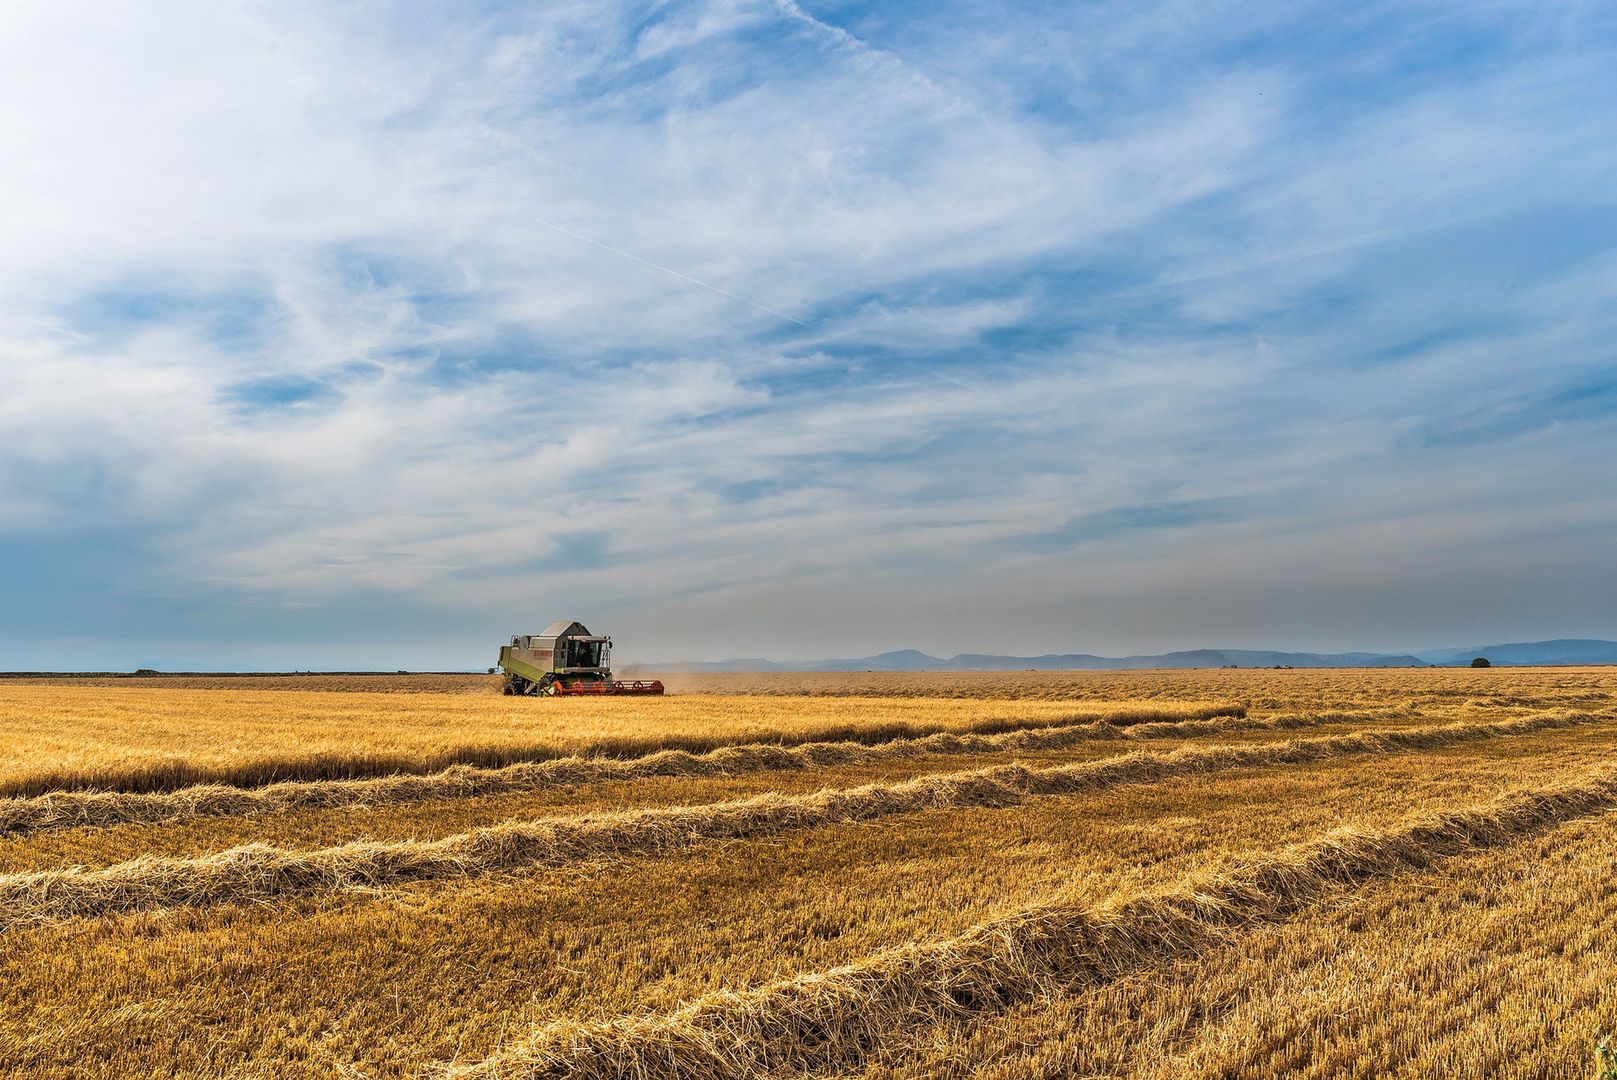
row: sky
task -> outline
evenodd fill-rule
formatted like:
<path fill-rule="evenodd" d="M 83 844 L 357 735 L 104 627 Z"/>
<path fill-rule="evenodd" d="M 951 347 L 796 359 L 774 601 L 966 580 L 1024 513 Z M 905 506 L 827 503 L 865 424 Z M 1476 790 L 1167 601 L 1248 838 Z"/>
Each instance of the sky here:
<path fill-rule="evenodd" d="M 21 0 L 0 19 L 0 669 L 459 669 L 485 667 L 506 638 L 570 617 L 617 638 L 620 660 L 858 656 L 880 651 L 1127 654 L 1206 646 L 1396 651 L 1554 637 L 1617 637 L 1617 29 L 1596 2 L 1189 2 L 225 3 Z"/>

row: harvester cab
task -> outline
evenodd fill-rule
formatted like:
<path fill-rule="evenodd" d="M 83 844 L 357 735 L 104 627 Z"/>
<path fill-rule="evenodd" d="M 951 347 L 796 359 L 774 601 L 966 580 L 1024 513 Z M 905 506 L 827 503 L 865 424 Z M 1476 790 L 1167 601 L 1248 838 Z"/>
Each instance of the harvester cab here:
<path fill-rule="evenodd" d="M 532 695 L 536 696 L 654 694 L 665 693 L 661 681 L 613 681 L 610 666 L 611 638 L 592 634 L 579 621 L 557 620 L 539 634 L 514 636 L 500 651 L 499 666 L 506 676 L 503 692 L 507 695 Z"/>

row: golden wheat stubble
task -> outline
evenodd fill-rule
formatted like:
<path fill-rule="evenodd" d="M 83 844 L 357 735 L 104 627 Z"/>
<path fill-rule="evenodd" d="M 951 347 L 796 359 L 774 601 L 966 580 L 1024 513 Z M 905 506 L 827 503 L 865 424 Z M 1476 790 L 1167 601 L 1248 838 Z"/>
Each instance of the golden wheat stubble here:
<path fill-rule="evenodd" d="M 20 1025 L 0 1039 L 0 1060 L 16 1062 L 20 1032 L 52 1027 L 80 1031 L 76 1046 L 91 1059 L 129 1070 L 157 1060 L 196 1064 L 206 1047 L 222 1047 L 268 1066 L 328 1075 L 339 1062 L 360 1062 L 380 1075 L 410 1075 L 432 1060 L 490 1051 L 502 1032 L 561 1016 L 584 1018 L 638 1007 L 672 1008 L 698 993 L 851 962 L 896 942 L 941 938 L 1034 901 L 1074 879 L 1091 900 L 1159 886 L 1232 857 L 1302 840 L 1344 820 L 1386 821 L 1412 809 L 1478 800 L 1511 785 L 1560 776 L 1613 745 L 1586 731 L 1534 738 L 1531 745 L 1477 747 L 1205 778 L 1191 785 L 1148 785 L 1084 799 L 1053 798 L 1011 810 L 944 811 L 909 816 L 881 829 L 848 825 L 765 845 L 741 844 L 599 868 L 582 880 L 565 872 L 407 890 L 384 904 L 365 898 L 112 920 L 15 934 L 0 967 L 4 1013 Z M 179 1022 L 110 1024 L 90 1003 L 110 997 L 153 1003 Z M 315 1051 L 284 1031 L 288 1019 L 313 1013 L 330 1029 Z M 251 1009 L 211 1005 L 245 993 Z M 1285 809 L 1254 816 L 1254 805 Z"/>
<path fill-rule="evenodd" d="M 1169 883 L 1224 859 L 1306 839 L 1329 825 L 1488 796 L 1507 786 L 1552 779 L 1615 749 L 1595 731 L 1533 737 L 1532 746 L 1495 744 L 1304 767 L 1278 776 L 1261 770 L 1000 809 L 918 814 L 879 827 L 849 826 L 763 843 L 744 843 L 589 870 L 418 886 L 379 897 L 344 897 L 81 922 L 14 935 L 0 954 L 0 1070 L 23 1075 L 333 1075 L 349 1064 L 381 1077 L 414 1075 L 435 1061 L 486 1055 L 504 1034 L 559 1017 L 586 1019 L 637 1007 L 674 1008 L 698 993 L 852 961 L 897 943 L 953 934 L 1046 894 L 1076 873 L 1093 901 Z M 1536 709 L 1600 707 L 1612 703 L 1617 670 L 1426 672 L 1191 672 L 828 681 L 815 687 L 776 680 L 758 693 L 974 696 L 976 714 L 994 697 L 1067 704 L 1132 696 L 1148 703 L 1221 698 L 1245 701 L 1255 716 L 1286 710 L 1420 710 L 1423 722 L 1509 716 Z M 135 733 L 159 747 L 197 727 L 198 742 L 247 748 L 264 734 L 303 742 L 311 732 L 374 749 L 376 740 L 423 731 L 420 703 L 395 694 L 349 725 L 308 715 L 294 692 L 265 695 L 260 718 L 226 704 L 235 721 L 222 727 L 161 702 L 166 721 Z M 9 733 L 37 747 L 62 730 L 71 734 L 43 754 L 55 766 L 91 745 L 97 732 L 14 707 L 0 694 Z M 368 814 L 388 836 L 454 832 L 453 809 L 427 805 Z M 804 702 L 782 695 L 769 722 L 799 724 Z M 141 710 L 104 710 L 97 723 L 141 727 Z M 1522 1067 L 1559 1060 L 1526 1043 Z M 590 713 L 530 711 L 512 716 L 576 720 Z M 440 711 L 438 728 L 466 727 L 465 716 Z M 725 697 L 702 696 L 716 714 L 735 714 Z M 1579 991 L 1550 975 L 1542 992 Z M 617 736 L 642 714 L 623 711 Z"/>
<path fill-rule="evenodd" d="M 1417 814 L 1388 828 L 1335 829 L 1323 837 L 1189 880 L 1170 889 L 1093 907 L 1063 897 L 1029 906 L 951 938 L 890 948 L 853 965 L 748 990 L 708 995 L 670 1013 L 583 1024 L 565 1021 L 541 1025 L 484 1061 L 453 1070 L 455 1077 L 613 1078 L 629 1074 L 662 1080 L 807 1072 L 852 1065 L 898 1041 L 917 1023 L 990 1014 L 1073 987 L 1104 985 L 1135 969 L 1205 951 L 1252 927 L 1282 921 L 1350 888 L 1366 887 L 1430 868 L 1452 858 L 1516 844 L 1556 826 L 1617 808 L 1617 767 L 1590 768 L 1577 777 L 1468 807 Z"/>
<path fill-rule="evenodd" d="M 1224 947 L 1139 971 L 1106 986 L 1047 998 L 967 1022 L 945 1022 L 912 1033 L 917 1052 L 880 1053 L 862 1080 L 912 1080 L 974 1076 L 994 1080 L 1021 1080 L 1060 1075 L 1114 1075 L 1162 1080 L 1203 1077 L 1586 1077 L 1593 1045 L 1617 1027 L 1617 882 L 1609 861 L 1617 838 L 1617 817 L 1609 813 L 1569 823 L 1504 849 L 1456 858 L 1428 871 L 1321 904 L 1281 924 L 1254 928 Z"/>
<path fill-rule="evenodd" d="M 1115 754 L 1131 746 L 1163 748 L 1184 740 L 1207 746 L 1236 741 L 1284 741 L 1313 729 L 1351 727 L 1386 733 L 1418 725 L 1410 714 L 1321 712 L 1250 718 L 1233 716 L 1118 726 L 1105 722 L 1014 729 L 988 735 L 943 733 L 868 743 L 747 744 L 708 752 L 660 751 L 641 758 L 555 759 L 490 769 L 457 765 L 442 773 L 334 781 L 290 781 L 254 788 L 205 785 L 166 792 L 59 792 L 0 800 L 0 872 L 82 863 L 102 865 L 146 853 L 174 856 L 203 853 L 249 842 L 311 847 L 357 838 L 384 840 L 448 833 L 542 814 L 720 801 L 775 790 L 787 792 L 902 779 L 931 772 L 987 767 L 1000 760 L 1073 761 Z"/>
<path fill-rule="evenodd" d="M 287 691 L 245 692 L 23 685 L 0 681 L 0 721 L 10 737 L 0 752 L 0 797 L 76 789 L 164 791 L 199 783 L 259 785 L 290 779 L 329 779 L 436 771 L 457 763 L 490 766 L 584 754 L 631 756 L 668 748 L 702 751 L 744 742 L 792 743 L 841 739 L 873 741 L 945 731 L 991 731 L 1110 718 L 1125 722 L 1217 715 L 1238 709 L 1238 703 L 1159 702 L 1084 703 L 881 698 L 634 698 L 554 699 Z"/>
<path fill-rule="evenodd" d="M 42 919 L 92 916 L 179 905 L 254 902 L 349 888 L 386 888 L 417 881 L 464 877 L 622 856 L 655 856 L 703 842 L 753 839 L 855 821 L 871 821 L 929 809 L 1014 806 L 1028 799 L 1106 790 L 1124 784 L 1153 783 L 1244 768 L 1288 767 L 1343 756 L 1402 753 L 1609 724 L 1613 718 L 1606 713 L 1551 714 L 1491 722 L 1474 722 L 1214 746 L 1189 746 L 1167 751 L 1143 751 L 1073 764 L 1002 764 L 983 769 L 932 773 L 904 781 L 820 790 L 791 796 L 776 793 L 716 803 L 509 822 L 431 840 L 361 841 L 315 849 L 288 849 L 257 843 L 189 859 L 139 858 L 100 869 L 80 868 L 0 875 L 0 930 Z M 849 748 L 856 758 L 880 760 L 886 748 Z"/>

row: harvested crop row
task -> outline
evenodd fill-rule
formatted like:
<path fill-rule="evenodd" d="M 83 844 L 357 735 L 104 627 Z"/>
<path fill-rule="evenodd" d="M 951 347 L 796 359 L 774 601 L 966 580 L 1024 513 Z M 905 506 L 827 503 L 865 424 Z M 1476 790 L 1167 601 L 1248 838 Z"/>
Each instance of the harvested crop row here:
<path fill-rule="evenodd" d="M 1052 903 L 1039 905 L 975 928 L 958 938 L 886 950 L 860 963 L 747 991 L 714 993 L 670 1014 L 591 1023 L 553 1022 L 479 1063 L 449 1070 L 455 1078 L 638 1077 L 653 1080 L 695 1077 L 756 1077 L 854 1067 L 896 1034 L 921 1024 L 988 1014 L 1039 995 L 1103 983 L 1131 969 L 1208 947 L 1230 930 L 1284 919 L 1334 890 L 1428 866 L 1443 858 L 1507 844 L 1554 825 L 1617 807 L 1617 769 L 1593 771 L 1576 783 L 1539 789 L 1481 806 L 1418 817 L 1403 828 L 1379 832 L 1337 831 L 1320 840 L 1168 891 L 1094 909 Z"/>
<path fill-rule="evenodd" d="M 1617 813 L 1581 818 L 1511 844 L 1457 858 L 1313 905 L 1285 920 L 1262 924 L 1167 963 L 1147 965 L 1112 981 L 1034 999 L 1006 1010 L 917 1028 L 869 1055 L 863 1080 L 1038 1079 L 1062 1076 L 1127 1076 L 1134 1080 L 1286 1076 L 1304 1080 L 1375 1080 L 1382 1077 L 1587 1077 L 1591 1048 L 1617 1030 L 1617 880 L 1610 872 L 1610 854 L 1617 839 Z"/>
<path fill-rule="evenodd" d="M 1385 719 L 1386 713 L 1324 713 L 1311 715 L 1291 714 L 1260 719 L 1233 716 L 1120 726 L 1109 719 L 1070 726 L 1025 728 L 991 734 L 945 732 L 872 744 L 848 741 L 730 746 L 700 754 L 672 749 L 637 758 L 570 757 L 490 769 L 461 765 L 430 775 L 400 775 L 352 781 L 289 781 L 257 788 L 202 785 L 161 793 L 68 791 L 0 801 L 0 834 L 23 834 L 68 827 L 154 824 L 286 810 L 370 807 L 469 798 L 558 787 L 655 778 L 735 775 L 743 773 L 802 770 L 874 762 L 993 753 L 1059 750 L 1093 741 L 1174 739 L 1247 731 L 1284 730 Z"/>
<path fill-rule="evenodd" d="M 555 704 L 534 699 L 410 698 L 407 718 L 373 707 L 406 699 L 373 695 L 261 694 L 260 699 L 297 699 L 301 711 L 279 716 L 258 701 L 233 701 L 203 690 L 175 702 L 139 690 L 78 702 L 71 697 L 96 692 L 68 687 L 11 688 L 0 715 L 27 756 L 0 755 L 0 796 L 25 797 L 70 790 L 165 792 L 198 785 L 257 787 L 284 781 L 317 781 L 435 773 L 458 764 L 489 768 L 578 756 L 637 757 L 672 748 L 698 754 L 738 744 L 848 741 L 869 744 L 942 732 L 985 734 L 1104 721 L 1120 726 L 1245 715 L 1245 706 L 1230 701 L 1078 706 L 1044 704 L 991 709 L 968 702 L 853 702 L 849 703 L 733 702 L 716 711 L 704 701 L 605 699 Z"/>
<path fill-rule="evenodd" d="M 192 860 L 142 857 L 100 869 L 73 868 L 0 875 L 0 929 L 58 918 L 92 916 L 163 907 L 264 901 L 282 897 L 567 864 L 598 858 L 667 852 L 707 840 L 752 838 L 931 809 L 1011 806 L 1033 796 L 1076 794 L 1126 784 L 1240 768 L 1307 763 L 1350 754 L 1373 754 L 1432 748 L 1604 722 L 1611 714 L 1545 715 L 1486 724 L 1456 724 L 1161 753 L 1137 752 L 1097 761 L 1040 768 L 1012 765 L 797 796 L 768 795 L 725 803 L 549 819 L 492 826 L 431 841 L 365 842 L 301 851 L 252 844 Z"/>

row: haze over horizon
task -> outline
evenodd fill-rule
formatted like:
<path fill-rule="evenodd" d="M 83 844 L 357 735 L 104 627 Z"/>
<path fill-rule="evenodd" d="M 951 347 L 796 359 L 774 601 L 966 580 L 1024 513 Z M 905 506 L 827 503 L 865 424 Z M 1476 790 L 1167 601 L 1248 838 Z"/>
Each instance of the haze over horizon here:
<path fill-rule="evenodd" d="M 615 636 L 626 659 L 859 657 L 884 651 L 1139 654 L 1203 647 L 1398 653 L 1554 638 L 1617 638 L 1617 23 L 1587 3 L 1026 5 L 809 3 L 202 5 L 157 2 L 13 4 L 0 43 L 0 374 L 0 669 L 459 669 L 491 665 L 500 641 L 565 616 Z"/>

